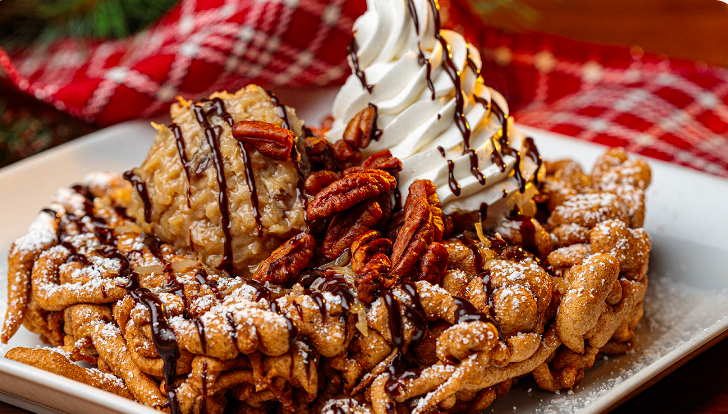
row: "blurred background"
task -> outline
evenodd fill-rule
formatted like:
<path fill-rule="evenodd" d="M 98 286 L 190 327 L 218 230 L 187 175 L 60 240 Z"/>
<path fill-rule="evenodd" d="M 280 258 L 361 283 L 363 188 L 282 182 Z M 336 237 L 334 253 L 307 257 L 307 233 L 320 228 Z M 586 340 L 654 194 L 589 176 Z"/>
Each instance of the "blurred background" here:
<path fill-rule="evenodd" d="M 728 5 L 716 0 L 490 0 L 486 1 L 470 0 L 472 6 L 488 24 L 512 31 L 534 31 L 560 35 L 584 41 L 632 47 L 634 52 L 647 51 L 721 67 L 728 67 Z M 176 4 L 177 0 L 2 0 L 0 4 L 0 45 L 7 50 L 22 47 L 23 43 L 49 41 L 68 36 L 103 40 L 126 37 L 141 30 L 156 20 Z M 46 105 L 5 88 L 0 90 L 0 167 L 98 128 L 95 124 L 76 120 Z"/>

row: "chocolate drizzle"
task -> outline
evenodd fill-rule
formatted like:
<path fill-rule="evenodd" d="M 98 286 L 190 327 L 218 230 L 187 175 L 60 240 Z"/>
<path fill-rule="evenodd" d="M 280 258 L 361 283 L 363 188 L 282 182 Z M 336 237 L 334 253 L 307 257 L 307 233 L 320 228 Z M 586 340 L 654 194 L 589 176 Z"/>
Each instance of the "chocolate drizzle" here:
<path fill-rule="evenodd" d="M 400 285 L 402 295 L 406 296 L 408 300 L 400 303 L 399 299 L 395 297 L 391 291 L 386 291 L 381 298 L 387 310 L 392 341 L 400 351 L 393 358 L 386 370 L 390 375 L 385 385 L 385 391 L 392 397 L 400 396 L 404 385 L 403 381 L 419 377 L 420 373 L 419 369 L 404 370 L 401 350 L 405 346 L 404 329 L 404 319 L 408 321 L 412 330 L 409 344 L 416 346 L 425 336 L 427 332 L 427 319 L 415 284 L 409 281 L 403 281 Z M 403 317 L 400 311 L 400 306 L 403 306 Z"/>
<path fill-rule="evenodd" d="M 247 147 L 243 142 L 238 141 L 239 148 L 243 157 L 246 174 L 246 182 L 249 190 L 254 217 L 257 227 L 257 236 L 261 238 L 263 230 L 261 220 L 261 214 L 259 208 L 257 189 L 253 172 L 252 163 Z M 219 98 L 213 98 L 212 104 L 216 114 L 221 118 L 232 128 L 234 124 L 234 119 L 226 110 L 224 102 Z"/>
<path fill-rule="evenodd" d="M 317 307 L 322 318 L 322 322 L 325 323 L 326 319 L 325 299 L 324 298 L 322 293 L 320 292 L 313 292 L 310 297 L 314 302 Z"/>
<path fill-rule="evenodd" d="M 198 122 L 203 129 L 206 140 L 211 150 L 213 162 L 216 170 L 217 183 L 219 188 L 218 201 L 218 205 L 221 216 L 221 227 L 223 234 L 223 256 L 217 268 L 225 271 L 232 272 L 233 253 L 232 250 L 232 239 L 230 225 L 229 198 L 227 188 L 224 165 L 219 144 L 219 140 L 222 133 L 222 128 L 218 127 L 212 127 L 208 121 L 204 109 L 195 103 L 192 108 Z"/>
<path fill-rule="evenodd" d="M 295 343 L 298 333 L 295 325 L 288 316 L 282 313 L 276 301 L 271 299 L 271 291 L 259 282 L 255 280 L 246 280 L 247 285 L 252 287 L 256 292 L 254 300 L 257 302 L 263 299 L 267 300 L 269 303 L 269 307 L 270 311 L 278 314 L 284 317 L 287 327 L 289 343 L 289 347 Z M 228 322 L 236 329 L 236 325 L 232 316 L 232 314 L 228 314 Z"/>
<path fill-rule="evenodd" d="M 494 318 L 477 309 L 474 305 L 465 299 L 453 296 L 453 299 L 457 307 L 456 310 L 456 324 L 467 322 L 478 321 L 490 323 L 496 327 L 500 340 L 504 340 L 498 324 Z"/>
<path fill-rule="evenodd" d="M 537 168 L 534 172 L 533 178 L 534 184 L 537 188 L 539 184 L 538 176 L 543 163 L 542 158 L 534 141 L 532 137 L 525 137 L 526 149 L 526 155 L 533 160 L 537 164 Z"/>
<path fill-rule="evenodd" d="M 451 160 L 447 160 L 448 168 L 448 184 L 451 192 L 457 196 L 459 196 L 461 192 L 461 188 L 454 175 L 454 162 Z"/>
<path fill-rule="evenodd" d="M 207 353 L 207 347 L 205 333 L 205 327 L 201 319 L 197 318 L 193 320 L 193 324 L 194 323 L 200 340 L 201 346 L 203 353 Z"/>
<path fill-rule="evenodd" d="M 385 384 L 385 392 L 391 397 L 395 398 L 401 395 L 405 386 L 404 381 L 418 378 L 421 374 L 420 370 L 416 368 L 415 369 L 405 370 L 403 366 L 402 355 L 401 353 L 397 353 L 387 368 L 387 373 L 389 373 L 389 377 Z M 393 412 L 394 407 L 391 407 Z"/>
<path fill-rule="evenodd" d="M 190 207 L 191 186 L 190 182 L 189 167 L 189 161 L 186 152 L 184 137 L 181 128 L 175 123 L 169 124 L 169 129 L 173 132 L 179 157 L 183 167 L 187 181 L 187 191 L 186 189 L 187 206 Z"/>
<path fill-rule="evenodd" d="M 470 53 L 470 44 L 466 42 L 466 61 L 468 65 L 475 75 L 477 79 L 480 75 L 481 70 L 477 65 L 472 59 Z"/>
<path fill-rule="evenodd" d="M 487 217 L 488 207 L 489 207 L 487 203 L 483 202 L 480 206 L 478 214 L 478 221 L 482 223 L 482 222 L 486 221 Z"/>
<path fill-rule="evenodd" d="M 208 365 L 207 361 L 203 361 L 203 365 L 201 375 L 201 392 L 202 390 L 200 401 L 199 414 L 206 414 L 207 412 L 206 406 L 207 392 L 207 375 Z"/>
<path fill-rule="evenodd" d="M 360 81 L 363 87 L 371 94 L 374 86 L 367 83 L 366 74 L 361 69 L 359 64 L 358 53 L 358 46 L 356 40 L 354 36 L 352 36 L 347 46 L 347 52 L 350 59 L 354 68 L 354 72 L 357 77 Z"/>
<path fill-rule="evenodd" d="M 66 241 L 61 243 L 61 247 L 62 246 L 67 249 L 70 253 L 69 257 L 64 261 L 67 263 L 75 261 L 80 263 L 84 266 L 88 265 L 89 262 L 86 256 L 77 252 L 77 250 L 74 245 Z"/>
<path fill-rule="evenodd" d="M 56 238 L 59 243 L 60 243 L 63 230 L 61 224 L 61 220 L 60 216 L 55 210 L 48 208 L 42 208 L 41 212 L 49 215 L 53 217 L 53 218 L 56 223 Z"/>
<path fill-rule="evenodd" d="M 493 147 L 493 151 L 491 154 L 491 162 L 497 165 L 499 168 L 501 172 L 505 172 L 506 168 L 506 164 L 498 150 L 497 146 L 493 137 L 491 137 L 490 142 L 491 142 Z"/>
<path fill-rule="evenodd" d="M 382 297 L 383 302 L 387 310 L 388 315 L 390 332 L 392 339 L 392 341 L 397 348 L 402 349 L 404 345 L 404 337 L 403 326 L 400 313 L 398 300 L 391 291 L 385 291 Z"/>
<path fill-rule="evenodd" d="M 259 206 L 257 194 L 257 187 L 256 185 L 252 167 L 252 161 L 246 144 L 242 141 L 238 141 L 238 145 L 242 155 L 246 173 L 246 180 L 251 196 L 251 204 L 256 222 L 257 227 L 256 234 L 260 238 L 263 232 L 262 226 L 261 215 L 259 210 Z"/>
<path fill-rule="evenodd" d="M 393 190 L 394 200 L 394 204 L 392 210 L 394 212 L 400 211 L 402 208 L 402 195 L 399 189 L 399 172 L 397 172 L 394 176 L 396 182 L 396 186 Z"/>
<path fill-rule="evenodd" d="M 419 51 L 418 56 L 418 62 L 421 66 L 424 65 L 426 66 L 426 82 L 428 87 L 431 91 L 431 99 L 434 101 L 436 97 L 436 93 L 433 82 L 431 76 L 432 69 L 432 65 L 430 60 L 426 58 L 422 50 L 418 41 L 418 47 Z M 413 15 L 416 19 L 416 14 L 412 9 Z M 438 120 L 440 115 L 438 113 Z"/>
<path fill-rule="evenodd" d="M 180 409 L 174 385 L 176 378 L 177 361 L 180 355 L 176 337 L 166 318 L 161 300 L 149 290 L 145 288 L 139 287 L 129 293 L 135 301 L 143 304 L 148 310 L 150 314 L 151 322 L 152 341 L 156 350 L 163 362 L 163 373 L 170 409 L 173 414 L 179 413 Z"/>
<path fill-rule="evenodd" d="M 481 185 L 486 185 L 486 179 L 478 167 L 478 159 L 476 151 L 472 149 L 468 149 L 469 158 L 470 164 L 470 168 L 471 172 L 476 178 Z"/>
<path fill-rule="evenodd" d="M 278 304 L 276 301 L 272 300 L 273 301 L 269 301 L 269 307 L 271 311 L 282 316 L 285 320 L 287 325 L 289 348 L 293 346 L 297 338 L 297 329 L 296 327 L 288 316 L 282 313 Z"/>
<path fill-rule="evenodd" d="M 300 164 L 302 156 L 299 153 L 297 145 L 294 143 L 291 150 L 291 156 L 298 175 L 297 192 L 298 197 L 303 206 L 305 212 L 308 202 L 304 189 L 305 177 Z M 282 120 L 281 127 L 293 131 L 288 115 L 286 106 L 282 104 L 276 95 L 269 91 L 267 92 L 277 109 Z M 313 132 L 308 128 L 304 127 L 304 137 L 313 136 Z M 379 131 L 379 135 L 376 139 L 378 140 L 381 135 L 381 131 Z M 374 122 L 376 127 L 376 114 Z"/>
<path fill-rule="evenodd" d="M 147 223 L 151 223 L 151 202 L 148 193 L 146 183 L 136 176 L 133 171 L 129 170 L 123 174 L 123 178 L 130 182 L 133 185 L 142 201 L 144 209 L 144 218 Z"/>
<path fill-rule="evenodd" d="M 383 132 L 382 130 L 378 128 L 377 123 L 378 125 L 378 106 L 372 103 L 369 103 L 368 106 L 374 109 L 374 114 L 372 122 L 371 139 L 378 141 L 380 140 Z"/>
<path fill-rule="evenodd" d="M 418 17 L 414 3 L 414 0 L 407 0 L 407 6 L 410 14 L 413 20 L 415 31 L 416 34 L 419 35 L 419 22 Z"/>

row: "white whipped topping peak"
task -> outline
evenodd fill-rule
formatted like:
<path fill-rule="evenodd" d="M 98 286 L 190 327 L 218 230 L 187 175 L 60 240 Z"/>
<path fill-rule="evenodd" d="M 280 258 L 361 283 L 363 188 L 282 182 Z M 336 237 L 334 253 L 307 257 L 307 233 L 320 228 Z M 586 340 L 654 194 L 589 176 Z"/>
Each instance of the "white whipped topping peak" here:
<path fill-rule="evenodd" d="M 410 184 L 416 179 L 428 179 L 434 182 L 445 212 L 479 210 L 483 202 L 488 205 L 488 225 L 495 225 L 517 205 L 526 213 L 533 208 L 531 200 L 536 191 L 532 178 L 537 169 L 537 152 L 529 150 L 525 137 L 510 125 L 508 105 L 502 95 L 487 86 L 480 74 L 481 60 L 477 49 L 470 46 L 460 34 L 449 30 L 440 30 L 438 5 L 435 0 L 367 0 L 368 10 L 354 24 L 354 42 L 349 48 L 352 73 L 336 97 L 333 108 L 334 124 L 326 136 L 333 141 L 341 138 L 348 122 L 360 111 L 372 103 L 377 109 L 377 128 L 382 132 L 363 151 L 365 155 L 387 149 L 403 161 L 403 170 L 399 176 L 399 188 L 405 198 Z M 519 160 L 521 175 L 514 170 Z"/>

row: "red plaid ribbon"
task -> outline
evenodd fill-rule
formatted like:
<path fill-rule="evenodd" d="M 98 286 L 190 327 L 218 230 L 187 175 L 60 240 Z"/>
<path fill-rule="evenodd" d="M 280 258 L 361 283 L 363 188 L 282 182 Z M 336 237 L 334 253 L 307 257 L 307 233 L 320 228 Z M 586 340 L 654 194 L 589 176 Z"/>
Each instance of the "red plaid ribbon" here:
<path fill-rule="evenodd" d="M 353 22 L 366 8 L 361 0 L 289 0 L 269 1 L 184 0 L 151 28 L 126 40 L 98 43 L 70 39 L 6 53 L 0 48 L 0 64 L 14 86 L 74 115 L 106 125 L 162 112 L 176 95 L 198 99 L 220 89 L 234 90 L 250 82 L 268 86 L 314 86 L 341 82 L 349 73 L 344 57 Z M 634 152 L 728 177 L 728 69 L 666 58 L 629 48 L 594 45 L 539 33 L 507 34 L 477 22 L 465 0 L 440 3 L 449 26 L 461 32 L 483 51 L 485 81 L 506 95 L 517 122 L 612 146 L 623 146 Z"/>

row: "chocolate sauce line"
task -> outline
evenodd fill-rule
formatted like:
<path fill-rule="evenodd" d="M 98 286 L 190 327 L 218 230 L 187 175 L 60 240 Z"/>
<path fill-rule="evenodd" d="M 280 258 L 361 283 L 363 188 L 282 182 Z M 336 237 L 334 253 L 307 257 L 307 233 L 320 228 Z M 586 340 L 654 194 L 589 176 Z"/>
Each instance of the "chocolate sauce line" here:
<path fill-rule="evenodd" d="M 61 247 L 62 246 L 68 250 L 69 250 L 70 254 L 64 263 L 67 263 L 75 261 L 80 263 L 84 266 L 88 265 L 89 262 L 86 256 L 77 252 L 77 250 L 74 245 L 66 241 L 61 243 Z"/>
<path fill-rule="evenodd" d="M 461 192 L 461 188 L 454 175 L 454 162 L 451 160 L 447 160 L 448 168 L 448 184 L 451 191 L 454 195 L 459 196 Z"/>
<path fill-rule="evenodd" d="M 202 393 L 200 402 L 199 413 L 202 414 L 207 414 L 206 400 L 207 396 L 207 375 L 208 365 L 207 361 L 203 361 L 203 365 L 201 375 L 202 387 Z"/>
<path fill-rule="evenodd" d="M 288 316 L 282 313 L 277 303 L 273 300 L 271 300 L 271 292 L 261 283 L 255 280 L 249 280 L 245 282 L 256 290 L 256 295 L 255 300 L 256 302 L 262 299 L 265 299 L 269 301 L 269 307 L 270 311 L 278 314 L 284 317 L 287 325 L 289 343 L 289 347 L 293 346 L 297 338 L 298 334 L 296 326 Z M 231 314 L 228 314 L 228 322 L 234 327 L 236 326 Z"/>
<path fill-rule="evenodd" d="M 249 191 L 251 199 L 251 204 L 255 221 L 257 226 L 257 237 L 261 237 L 263 232 L 262 222 L 258 199 L 257 188 L 253 171 L 251 158 L 249 152 L 245 143 L 238 141 L 238 146 L 243 157 L 244 166 L 246 173 L 246 181 Z M 231 114 L 226 111 L 225 105 L 223 100 L 219 98 L 213 98 L 212 103 L 215 113 L 215 114 L 221 118 L 232 128 L 234 124 L 234 120 Z"/>
<path fill-rule="evenodd" d="M 172 131 L 174 135 L 179 157 L 183 167 L 187 181 L 186 198 L 187 203 L 188 207 L 191 207 L 190 199 L 191 195 L 191 185 L 189 171 L 189 161 L 186 153 L 186 149 L 184 139 L 181 128 L 175 123 L 173 123 L 168 126 Z"/>
<path fill-rule="evenodd" d="M 351 60 L 354 67 L 354 72 L 357 77 L 360 81 L 363 87 L 371 94 L 374 86 L 367 83 L 366 75 L 360 68 L 358 56 L 358 46 L 356 40 L 353 35 L 347 45 L 347 53 Z"/>
<path fill-rule="evenodd" d="M 180 356 L 176 336 L 168 322 L 163 309 L 163 305 L 160 299 L 154 294 L 146 288 L 139 287 L 129 293 L 135 301 L 143 304 L 149 310 L 151 321 L 152 341 L 156 350 L 163 362 L 163 374 L 165 382 L 168 399 L 170 404 L 171 412 L 175 414 L 180 412 L 175 386 L 177 362 Z"/>
<path fill-rule="evenodd" d="M 252 161 L 251 157 L 246 144 L 242 141 L 238 141 L 238 147 L 241 152 L 246 172 L 246 180 L 251 196 L 251 203 L 256 223 L 256 233 L 257 237 L 261 237 L 263 232 L 262 223 L 257 194 L 257 188 L 253 174 Z"/>
<path fill-rule="evenodd" d="M 402 208 L 402 195 L 400 190 L 399 189 L 399 172 L 397 172 L 394 176 L 396 183 L 396 185 L 393 191 L 394 199 L 394 203 L 392 208 L 392 212 L 396 212 L 401 210 Z"/>
<path fill-rule="evenodd" d="M 534 141 L 532 137 L 526 137 L 525 141 L 527 145 L 526 155 L 533 160 L 537 164 L 537 168 L 534 172 L 533 177 L 534 184 L 537 188 L 539 184 L 538 176 L 543 163 L 543 160 Z"/>
<path fill-rule="evenodd" d="M 480 206 L 478 214 L 478 221 L 482 223 L 486 221 L 487 217 L 488 207 L 489 207 L 487 203 L 483 202 Z"/>
<path fill-rule="evenodd" d="M 399 300 L 393 295 L 391 291 L 386 291 L 383 295 L 382 299 L 388 314 L 390 332 L 392 339 L 392 341 L 397 348 L 401 349 L 404 345 L 404 337 L 403 326 L 399 309 Z"/>
<path fill-rule="evenodd" d="M 219 139 L 223 130 L 219 127 L 213 128 L 208 121 L 204 109 L 195 103 L 192 107 L 198 123 L 203 128 L 205 137 L 207 142 L 210 147 L 216 172 L 217 183 L 219 188 L 218 201 L 218 205 L 221 216 L 221 228 L 224 236 L 223 243 L 223 257 L 216 269 L 231 272 L 233 259 L 232 246 L 232 238 L 230 228 L 230 223 L 229 200 L 223 160 L 219 144 Z"/>
<path fill-rule="evenodd" d="M 466 61 L 471 70 L 472 70 L 476 77 L 480 77 L 481 70 L 477 65 L 472 59 L 470 53 L 470 44 L 466 42 Z M 476 96 L 478 95 L 473 95 Z"/>
<path fill-rule="evenodd" d="M 324 286 L 324 290 L 340 298 L 340 305 L 342 309 L 342 315 L 344 319 L 344 337 L 348 338 L 348 324 L 349 316 L 351 313 L 351 306 L 355 301 L 354 296 L 350 293 L 348 284 L 342 276 L 338 275 L 335 275 L 327 280 Z"/>
<path fill-rule="evenodd" d="M 443 52 L 443 67 L 450 78 L 455 89 L 455 102 L 454 121 L 460 132 L 463 140 L 463 154 L 469 154 L 470 171 L 481 185 L 486 185 L 486 180 L 479 168 L 477 153 L 470 145 L 471 129 L 464 112 L 465 99 L 460 78 L 460 72 L 453 61 L 450 45 L 440 34 L 441 24 L 439 10 L 435 0 L 429 0 L 429 4 L 433 14 L 433 19 L 435 26 L 435 38 L 440 42 Z M 432 99 L 435 100 L 435 90 L 431 78 L 431 61 L 425 58 L 418 41 L 418 63 L 427 65 L 427 84 L 432 92 Z M 453 166 L 448 159 L 449 179 L 449 187 L 456 196 L 460 196 L 460 188 L 453 174 Z M 479 70 L 470 57 L 468 49 L 467 58 L 468 64 L 479 77 Z M 415 7 L 407 7 L 414 22 L 419 22 Z"/>
<path fill-rule="evenodd" d="M 207 353 L 207 347 L 205 333 L 205 327 L 201 319 L 197 318 L 193 320 L 193 324 L 194 323 L 200 340 L 201 346 L 203 353 Z"/>
<path fill-rule="evenodd" d="M 144 209 L 144 218 L 147 223 L 151 223 L 151 202 L 148 193 L 146 183 L 136 176 L 133 171 L 129 170 L 123 174 L 123 178 L 130 182 L 133 185 L 142 201 Z"/>
<path fill-rule="evenodd" d="M 42 208 L 41 212 L 49 215 L 53 217 L 53 218 L 56 223 L 56 236 L 57 242 L 61 242 L 63 230 L 61 224 L 61 219 L 60 214 L 55 211 L 55 210 L 48 208 Z"/>
<path fill-rule="evenodd" d="M 415 29 L 416 34 L 419 35 L 419 21 L 418 17 L 414 3 L 414 0 L 407 0 L 407 6 L 410 14 L 413 20 L 413 22 Z"/>
<path fill-rule="evenodd" d="M 432 79 L 431 80 L 432 65 L 430 60 L 426 58 L 423 52 L 420 47 L 420 43 L 418 41 L 418 51 L 419 49 L 418 58 L 418 62 L 420 66 L 425 65 L 426 67 L 426 82 L 428 87 L 431 91 L 431 100 L 435 101 L 436 93 Z"/>
<path fill-rule="evenodd" d="M 387 309 L 393 343 L 401 350 L 393 358 L 386 370 L 390 375 L 385 385 L 385 390 L 389 396 L 395 397 L 400 395 L 404 386 L 404 381 L 419 377 L 420 369 L 405 370 L 402 361 L 402 349 L 404 345 L 404 335 L 403 328 L 405 319 L 409 322 L 412 328 L 411 338 L 411 345 L 417 345 L 425 336 L 427 332 L 427 322 L 426 315 L 421 303 L 419 294 L 415 284 L 409 281 L 404 281 L 400 286 L 402 290 L 402 294 L 408 297 L 408 302 L 401 302 L 388 290 L 383 296 L 383 303 Z M 399 313 L 400 305 L 404 307 L 403 311 L 404 317 Z"/>
<path fill-rule="evenodd" d="M 370 138 L 376 141 L 380 140 L 383 133 L 382 129 L 379 129 L 377 125 L 378 121 L 378 106 L 372 103 L 369 103 L 368 106 L 374 109 L 374 114 L 372 122 L 372 128 L 370 134 Z"/>
<path fill-rule="evenodd" d="M 465 299 L 459 297 L 453 296 L 453 300 L 457 306 L 456 311 L 456 324 L 465 322 L 478 321 L 490 323 L 496 327 L 500 340 L 504 340 L 498 323 L 493 317 L 484 313 L 479 310 L 471 303 Z"/>
<path fill-rule="evenodd" d="M 305 195 L 304 186 L 305 178 L 300 164 L 301 156 L 295 142 L 291 150 L 291 156 L 298 175 L 297 188 L 297 195 L 299 200 L 302 204 L 305 212 L 309 201 Z M 293 132 L 286 107 L 286 106 L 282 104 L 277 96 L 270 91 L 266 91 L 276 107 L 282 120 L 282 128 L 287 129 Z M 304 135 L 306 135 L 310 132 L 310 129 L 304 127 Z M 376 125 L 376 114 L 375 116 L 375 127 Z"/>

